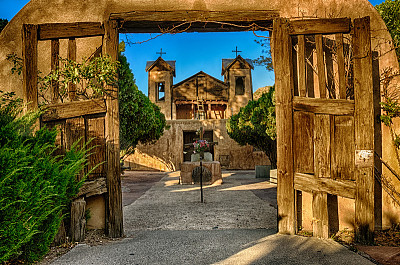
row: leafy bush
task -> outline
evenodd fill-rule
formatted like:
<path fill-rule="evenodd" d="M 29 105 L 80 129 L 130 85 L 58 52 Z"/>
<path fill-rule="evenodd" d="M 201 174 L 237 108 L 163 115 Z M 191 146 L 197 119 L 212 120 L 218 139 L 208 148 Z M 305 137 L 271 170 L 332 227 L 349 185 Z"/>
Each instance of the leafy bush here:
<path fill-rule="evenodd" d="M 82 182 L 76 182 L 76 176 L 84 167 L 86 159 L 85 151 L 76 149 L 76 144 L 63 157 L 51 155 L 55 149 L 55 139 L 58 131 L 43 128 L 33 133 L 32 129 L 40 113 L 36 112 L 20 116 L 21 101 L 13 99 L 13 93 L 4 93 L 0 92 L 0 262 L 16 259 L 21 259 L 30 263 L 39 259 L 46 253 L 57 232 L 61 221 L 66 212 L 71 200 L 77 193 Z"/>
<path fill-rule="evenodd" d="M 245 145 L 248 144 L 258 148 L 263 151 L 269 158 L 272 166 L 276 168 L 277 157 L 276 132 L 276 118 L 275 114 L 274 87 L 270 88 L 269 92 L 265 93 L 257 100 L 249 102 L 245 107 L 241 108 L 239 113 L 230 117 L 227 123 L 227 131 L 229 136 L 234 140 L 241 145 Z"/>

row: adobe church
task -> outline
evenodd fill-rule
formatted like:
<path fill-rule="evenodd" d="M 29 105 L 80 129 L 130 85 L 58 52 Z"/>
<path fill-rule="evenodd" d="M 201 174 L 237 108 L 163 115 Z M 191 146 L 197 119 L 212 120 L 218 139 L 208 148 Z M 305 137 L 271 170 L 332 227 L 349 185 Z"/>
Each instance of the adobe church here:
<path fill-rule="evenodd" d="M 153 170 L 172 171 L 180 169 L 180 164 L 185 161 L 190 161 L 190 156 L 193 152 L 193 147 L 189 145 L 197 137 L 196 132 L 201 126 L 205 129 L 204 137 L 207 141 L 219 143 L 210 149 L 215 161 L 220 161 L 222 169 L 254 169 L 256 165 L 264 165 L 269 164 L 269 160 L 263 152 L 255 150 L 252 146 L 240 146 L 228 136 L 226 129 L 226 122 L 229 117 L 239 112 L 241 107 L 246 106 L 249 101 L 253 99 L 251 70 L 255 69 L 250 59 L 243 59 L 239 54 L 233 59 L 222 59 L 222 70 L 221 74 L 225 79 L 222 81 L 201 71 L 194 75 L 176 84 L 173 82 L 176 66 L 175 61 L 165 61 L 161 56 L 155 61 L 148 61 L 145 69 L 148 73 L 148 98 L 159 107 L 166 118 L 170 129 L 165 131 L 163 136 L 154 144 L 139 145 L 134 154 L 126 159 L 125 164 L 133 169 L 142 170 Z"/>

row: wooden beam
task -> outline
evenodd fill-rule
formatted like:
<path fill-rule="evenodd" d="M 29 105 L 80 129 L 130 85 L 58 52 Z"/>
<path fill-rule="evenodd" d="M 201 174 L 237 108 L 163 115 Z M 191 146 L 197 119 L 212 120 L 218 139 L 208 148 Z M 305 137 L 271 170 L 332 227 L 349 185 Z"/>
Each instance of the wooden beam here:
<path fill-rule="evenodd" d="M 293 125 L 292 93 L 293 89 L 293 79 L 292 58 L 292 48 L 291 39 L 288 33 L 288 21 L 284 19 L 274 19 L 273 42 L 274 40 L 273 50 L 275 66 L 276 94 L 276 113 L 277 135 L 277 158 L 278 178 L 277 191 L 278 213 L 278 229 L 279 233 L 290 234 L 296 234 L 295 194 L 294 189 L 294 174 L 293 141 L 292 137 Z"/>
<path fill-rule="evenodd" d="M 354 100 L 326 99 L 311 98 L 301 97 L 294 97 L 293 102 L 293 109 L 301 111 L 305 111 L 317 114 L 338 115 L 354 115 Z"/>
<path fill-rule="evenodd" d="M 343 34 L 339 33 L 335 35 L 336 46 L 337 48 L 337 59 L 338 69 L 339 89 L 339 98 L 342 99 L 346 99 L 346 81 L 345 66 L 344 51 Z"/>
<path fill-rule="evenodd" d="M 76 45 L 76 39 L 74 38 L 70 38 L 68 41 L 68 51 L 67 56 L 69 60 L 77 62 L 76 61 L 77 48 Z M 70 101 L 75 101 L 76 99 L 76 84 L 70 83 L 68 85 L 68 93 Z"/>
<path fill-rule="evenodd" d="M 290 22 L 290 26 L 289 33 L 292 35 L 298 35 L 302 34 L 306 35 L 319 34 L 326 34 L 345 33 L 349 33 L 351 29 L 351 18 L 334 18 L 332 19 L 314 19 L 298 20 L 294 20 Z"/>
<path fill-rule="evenodd" d="M 355 224 L 356 240 L 360 242 L 373 244 L 374 240 L 374 187 L 374 109 L 373 92 L 372 69 L 372 61 L 370 31 L 370 17 L 359 18 L 354 20 L 354 34 L 353 38 L 354 60 L 354 81 L 355 113 L 354 117 L 356 154 L 355 161 L 355 171 L 357 187 L 356 187 L 355 210 Z"/>
<path fill-rule="evenodd" d="M 323 39 L 322 34 L 316 34 L 315 37 L 316 45 L 317 65 L 318 82 L 319 86 L 320 98 L 326 98 L 326 93 L 327 89 L 326 86 L 325 65 L 324 56 L 323 43 Z"/>
<path fill-rule="evenodd" d="M 193 32 L 232 32 L 243 31 L 243 29 L 248 30 L 255 28 L 260 31 L 267 30 L 272 28 L 272 24 L 270 20 L 264 20 L 262 21 L 237 21 L 215 22 L 202 22 L 180 21 L 126 21 L 121 24 L 120 33 L 157 33 L 178 31 Z"/>
<path fill-rule="evenodd" d="M 77 22 L 75 23 L 57 23 L 39 24 L 39 40 L 59 39 L 68 38 L 78 38 L 94 36 L 100 36 L 104 35 L 104 28 L 102 24 L 98 22 Z"/>
<path fill-rule="evenodd" d="M 46 121 L 44 122 L 55 120 L 65 119 L 87 115 L 101 113 L 106 113 L 106 108 L 105 103 L 103 99 L 96 99 L 92 100 L 79 101 L 62 103 L 46 105 L 46 110 L 42 117 L 42 121 Z"/>
<path fill-rule="evenodd" d="M 28 110 L 34 110 L 38 108 L 38 74 L 37 70 L 38 64 L 38 51 L 37 47 L 38 39 L 38 26 L 31 24 L 23 24 L 22 35 L 23 39 L 22 44 L 23 68 L 23 84 L 24 88 L 23 93 L 23 100 L 27 107 Z"/>
<path fill-rule="evenodd" d="M 105 193 L 107 192 L 106 179 L 106 178 L 102 177 L 104 178 L 99 178 L 95 180 L 91 181 L 86 181 L 79 190 L 79 191 L 76 197 L 82 197 L 80 196 L 88 197 L 96 195 L 100 195 Z"/>
<path fill-rule="evenodd" d="M 58 69 L 59 65 L 59 40 L 57 39 L 53 39 L 55 40 L 51 40 L 51 71 L 55 71 Z M 53 80 L 51 81 L 51 85 L 50 87 L 51 91 L 50 93 L 52 98 L 51 101 L 54 104 L 58 102 L 59 96 L 59 84 L 58 80 Z"/>
<path fill-rule="evenodd" d="M 306 61 L 305 56 L 306 52 L 305 47 L 305 39 L 304 35 L 299 35 L 298 38 L 298 79 L 299 94 L 301 97 L 305 97 L 307 92 L 306 77 Z"/>
<path fill-rule="evenodd" d="M 106 170 L 107 189 L 108 189 L 106 206 L 107 204 L 107 219 L 106 232 L 111 237 L 123 237 L 123 223 L 122 198 L 120 168 L 119 130 L 119 116 L 118 93 L 118 87 L 112 86 L 105 87 L 108 91 L 106 101 L 106 105 L 107 111 L 105 119 L 106 159 L 107 157 Z M 105 34 L 103 46 L 105 50 L 104 50 L 103 54 L 108 54 L 114 60 L 118 60 L 118 48 L 119 42 L 117 21 L 109 20 L 104 22 L 105 30 Z"/>
<path fill-rule="evenodd" d="M 267 20 L 271 21 L 275 18 L 279 18 L 279 12 L 275 10 L 244 11 L 237 11 L 233 12 L 225 11 L 208 11 L 186 10 L 182 10 L 180 11 L 136 11 L 121 13 L 113 13 L 109 16 L 111 20 L 121 20 L 125 22 L 130 21 L 171 21 L 182 22 L 186 21 L 189 22 L 193 21 L 212 22 L 243 21 L 247 22 L 256 21 L 263 21 Z"/>
<path fill-rule="evenodd" d="M 309 174 L 295 173 L 294 184 L 294 189 L 299 190 L 306 192 L 312 193 L 314 191 L 323 192 L 340 196 L 347 198 L 354 199 L 355 197 L 355 191 L 356 185 L 355 181 L 339 180 L 341 181 L 325 178 L 315 178 L 314 175 Z"/>

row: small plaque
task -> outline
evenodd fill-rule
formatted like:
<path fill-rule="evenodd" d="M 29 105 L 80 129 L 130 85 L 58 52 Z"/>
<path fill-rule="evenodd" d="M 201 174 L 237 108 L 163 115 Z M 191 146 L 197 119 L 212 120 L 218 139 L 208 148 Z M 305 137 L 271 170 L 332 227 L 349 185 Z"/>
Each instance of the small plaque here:
<path fill-rule="evenodd" d="M 358 167 L 373 167 L 374 165 L 374 151 L 372 150 L 356 150 L 355 153 L 355 165 Z"/>

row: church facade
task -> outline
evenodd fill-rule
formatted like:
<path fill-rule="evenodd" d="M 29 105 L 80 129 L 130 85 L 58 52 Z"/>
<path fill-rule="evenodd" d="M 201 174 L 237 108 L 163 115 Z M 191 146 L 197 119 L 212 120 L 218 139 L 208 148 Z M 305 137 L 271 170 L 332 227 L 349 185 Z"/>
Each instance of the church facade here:
<path fill-rule="evenodd" d="M 256 150 L 251 146 L 240 146 L 227 135 L 226 126 L 227 119 L 231 116 L 238 113 L 240 109 L 253 99 L 251 72 L 254 68 L 250 59 L 244 59 L 239 55 L 233 59 L 222 59 L 222 74 L 224 82 L 201 71 L 189 77 L 178 83 L 174 84 L 175 70 L 176 65 L 175 61 L 166 61 L 160 57 L 155 61 L 148 61 L 145 68 L 148 73 L 148 95 L 150 100 L 158 106 L 164 114 L 170 127 L 158 141 L 153 144 L 139 145 L 134 154 L 127 158 L 125 164 L 133 169 L 142 170 L 146 169 L 153 170 L 172 171 L 180 169 L 180 164 L 185 161 L 190 161 L 190 155 L 194 152 L 191 144 L 197 136 L 196 131 L 202 126 L 205 132 L 204 137 L 208 141 L 218 143 L 210 149 L 215 161 L 220 161 L 222 168 L 231 169 L 254 169 L 255 165 L 265 165 L 270 163 L 264 153 Z"/>

